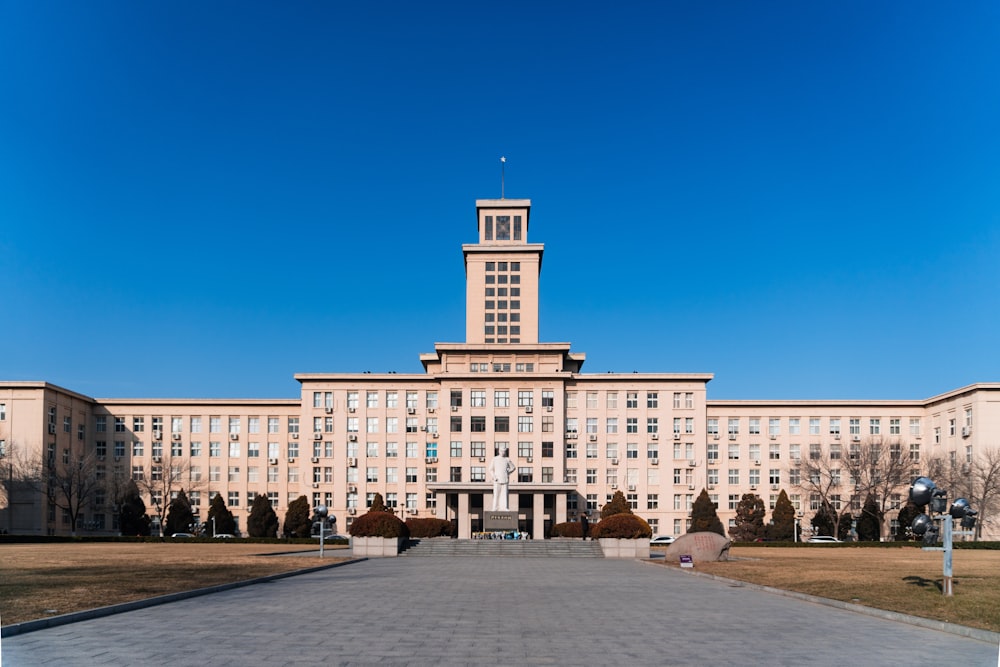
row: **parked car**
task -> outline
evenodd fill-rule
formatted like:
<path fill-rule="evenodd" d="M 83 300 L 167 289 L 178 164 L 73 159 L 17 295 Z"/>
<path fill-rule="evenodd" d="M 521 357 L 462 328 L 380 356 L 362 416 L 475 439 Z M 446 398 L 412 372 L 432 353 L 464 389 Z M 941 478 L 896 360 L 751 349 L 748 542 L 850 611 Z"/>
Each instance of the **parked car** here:
<path fill-rule="evenodd" d="M 672 544 L 675 540 L 675 536 L 663 535 L 659 535 L 661 536 L 656 536 L 650 539 L 650 546 L 663 545 L 667 545 Z"/>
<path fill-rule="evenodd" d="M 808 543 L 825 544 L 838 543 L 842 543 L 842 541 L 832 536 L 812 536 L 807 541 Z"/>
<path fill-rule="evenodd" d="M 219 534 L 214 535 L 214 538 L 219 539 L 233 539 L 235 536 L 232 534 L 221 533 Z"/>
<path fill-rule="evenodd" d="M 172 533 L 171 538 L 193 538 L 194 536 L 193 534 L 184 532 L 180 532 L 176 533 Z"/>
<path fill-rule="evenodd" d="M 324 543 L 329 542 L 338 541 L 342 541 L 346 543 L 350 543 L 350 538 L 349 536 L 334 534 L 325 534 L 323 540 L 324 538 Z M 319 535 L 317 534 L 311 536 L 315 539 L 319 539 Z"/>

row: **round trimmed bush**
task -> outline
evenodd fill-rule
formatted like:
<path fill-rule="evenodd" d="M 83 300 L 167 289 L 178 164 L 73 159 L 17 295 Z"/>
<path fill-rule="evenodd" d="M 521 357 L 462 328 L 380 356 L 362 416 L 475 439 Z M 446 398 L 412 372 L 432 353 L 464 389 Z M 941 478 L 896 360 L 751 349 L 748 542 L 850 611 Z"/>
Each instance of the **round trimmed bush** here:
<path fill-rule="evenodd" d="M 652 530 L 647 522 L 634 514 L 616 514 L 603 519 L 590 530 L 591 537 L 600 538 L 637 539 L 648 538 L 652 537 Z"/>
<path fill-rule="evenodd" d="M 409 538 L 409 531 L 405 523 L 393 514 L 381 511 L 371 511 L 358 517 L 352 524 L 349 531 L 352 536 L 358 537 Z"/>
<path fill-rule="evenodd" d="M 582 538 L 582 525 L 578 522 L 564 522 L 553 525 L 551 529 L 551 537 Z"/>
<path fill-rule="evenodd" d="M 409 531 L 410 537 L 417 538 L 450 537 L 453 535 L 453 526 L 451 522 L 447 520 L 434 518 L 408 518 L 405 523 Z"/>

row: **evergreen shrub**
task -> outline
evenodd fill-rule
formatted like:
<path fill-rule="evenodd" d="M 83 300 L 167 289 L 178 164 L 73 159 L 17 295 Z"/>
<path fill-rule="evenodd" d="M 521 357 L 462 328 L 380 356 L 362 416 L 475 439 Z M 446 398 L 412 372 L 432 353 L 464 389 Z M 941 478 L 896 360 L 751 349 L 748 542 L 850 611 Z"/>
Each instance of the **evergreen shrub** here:
<path fill-rule="evenodd" d="M 409 538 L 409 531 L 407 525 L 393 514 L 383 511 L 376 511 L 372 510 L 358 517 L 352 524 L 349 531 L 352 536 L 359 537 Z"/>
<path fill-rule="evenodd" d="M 590 528 L 590 537 L 597 538 L 640 539 L 644 538 L 649 539 L 652 535 L 652 530 L 647 522 L 634 514 L 616 514 L 603 519 L 598 523 Z"/>

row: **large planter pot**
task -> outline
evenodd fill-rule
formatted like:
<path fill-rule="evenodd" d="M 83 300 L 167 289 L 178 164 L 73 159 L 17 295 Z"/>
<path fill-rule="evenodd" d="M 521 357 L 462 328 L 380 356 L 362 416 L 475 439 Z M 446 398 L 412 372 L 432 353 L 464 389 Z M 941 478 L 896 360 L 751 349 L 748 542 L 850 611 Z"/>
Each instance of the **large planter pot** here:
<path fill-rule="evenodd" d="M 372 537 L 351 537 L 352 555 L 356 557 L 396 557 L 401 551 L 405 541 L 404 537 L 394 538 Z"/>
<path fill-rule="evenodd" d="M 599 542 L 605 558 L 648 559 L 650 556 L 649 543 L 649 539 L 629 539 L 607 538 L 599 538 Z"/>

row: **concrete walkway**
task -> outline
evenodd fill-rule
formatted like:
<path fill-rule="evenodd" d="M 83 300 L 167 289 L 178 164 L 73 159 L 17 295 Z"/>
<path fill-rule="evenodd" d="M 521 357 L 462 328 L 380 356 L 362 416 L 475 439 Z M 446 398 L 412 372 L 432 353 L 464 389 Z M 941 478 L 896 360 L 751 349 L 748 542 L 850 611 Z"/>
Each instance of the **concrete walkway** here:
<path fill-rule="evenodd" d="M 639 562 L 598 559 L 532 559 L 444 557 L 379 559 L 7 638 L 2 641 L 2 665 L 214 665 L 464 665 L 468 664 L 527 665 L 929 665 L 998 666 L 998 646 L 703 578 Z"/>

